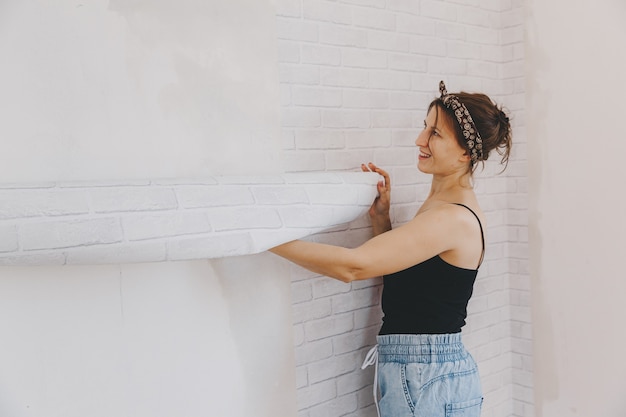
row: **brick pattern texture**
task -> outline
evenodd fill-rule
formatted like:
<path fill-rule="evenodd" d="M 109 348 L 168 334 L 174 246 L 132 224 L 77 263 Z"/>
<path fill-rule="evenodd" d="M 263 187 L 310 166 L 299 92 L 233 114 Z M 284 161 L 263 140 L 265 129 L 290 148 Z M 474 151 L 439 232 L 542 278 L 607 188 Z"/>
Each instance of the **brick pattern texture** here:
<path fill-rule="evenodd" d="M 279 244 L 336 227 L 364 215 L 376 194 L 376 184 L 380 175 L 373 173 L 308 173 L 282 175 L 207 177 L 203 179 L 150 181 L 120 184 L 100 183 L 77 183 L 0 185 L 0 265 L 50 265 L 169 261 L 214 258 L 259 253 Z"/>
<path fill-rule="evenodd" d="M 510 112 L 514 129 L 514 151 L 504 174 L 495 154 L 476 174 L 475 188 L 487 219 L 487 250 L 469 307 L 468 325 L 463 330 L 465 342 L 479 364 L 485 397 L 482 417 L 533 417 L 533 394 L 531 359 L 530 293 L 528 266 L 526 144 L 524 125 L 524 65 L 523 2 L 519 0 L 280 0 L 276 3 L 283 145 L 287 172 L 358 170 L 361 162 L 371 161 L 390 171 L 392 183 L 392 221 L 395 226 L 410 220 L 429 190 L 429 178 L 417 172 L 414 141 L 421 128 L 428 103 L 436 96 L 439 79 L 444 79 L 450 91 L 478 91 L 486 93 Z M 369 347 L 373 345 L 381 320 L 380 305 L 381 283 L 379 279 L 349 284 L 337 282 L 292 266 L 292 282 L 299 417 L 375 417 L 372 395 L 373 369 L 361 370 L 360 365 Z M 370 235 L 368 218 L 360 218 L 345 226 L 314 237 L 320 241 L 352 247 L 363 243 Z"/>

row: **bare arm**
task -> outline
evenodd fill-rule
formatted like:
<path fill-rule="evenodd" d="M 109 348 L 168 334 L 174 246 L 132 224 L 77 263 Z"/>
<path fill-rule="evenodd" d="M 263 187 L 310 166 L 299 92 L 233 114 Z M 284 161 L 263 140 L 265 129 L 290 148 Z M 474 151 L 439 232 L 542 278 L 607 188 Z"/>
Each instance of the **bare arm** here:
<path fill-rule="evenodd" d="M 294 241 L 270 249 L 270 251 L 312 271 L 346 282 L 371 278 L 396 272 L 431 258 L 441 253 L 457 248 L 468 230 L 464 225 L 464 221 L 459 219 L 459 211 L 449 204 L 426 211 L 417 216 L 407 224 L 374 237 L 359 247 L 354 249 L 303 241 Z"/>

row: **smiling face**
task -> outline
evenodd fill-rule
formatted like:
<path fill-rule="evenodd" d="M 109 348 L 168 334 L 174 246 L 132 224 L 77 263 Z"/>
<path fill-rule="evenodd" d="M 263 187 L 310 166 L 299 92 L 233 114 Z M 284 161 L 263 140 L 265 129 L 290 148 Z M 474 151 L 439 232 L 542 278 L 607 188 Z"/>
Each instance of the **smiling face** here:
<path fill-rule="evenodd" d="M 418 157 L 418 169 L 424 173 L 439 174 L 445 175 L 455 173 L 455 172 L 468 170 L 470 158 L 466 150 L 458 142 L 456 136 L 456 131 L 451 117 L 444 112 L 436 104 L 430 109 L 424 122 L 424 129 L 415 141 L 420 150 Z"/>

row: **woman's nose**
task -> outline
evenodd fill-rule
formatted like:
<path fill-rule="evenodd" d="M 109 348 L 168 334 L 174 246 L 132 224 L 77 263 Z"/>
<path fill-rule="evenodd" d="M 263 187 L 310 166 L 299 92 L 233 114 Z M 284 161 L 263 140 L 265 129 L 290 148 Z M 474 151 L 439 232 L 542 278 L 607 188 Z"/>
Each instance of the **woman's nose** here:
<path fill-rule="evenodd" d="M 415 141 L 416 146 L 420 147 L 424 147 L 427 146 L 428 142 L 428 138 L 424 129 L 418 136 Z"/>

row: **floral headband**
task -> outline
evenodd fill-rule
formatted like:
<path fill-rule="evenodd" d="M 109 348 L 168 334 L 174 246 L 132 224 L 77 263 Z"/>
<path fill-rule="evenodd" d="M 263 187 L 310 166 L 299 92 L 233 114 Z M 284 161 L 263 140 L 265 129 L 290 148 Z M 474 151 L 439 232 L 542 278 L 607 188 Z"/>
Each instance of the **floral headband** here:
<path fill-rule="evenodd" d="M 482 150 L 482 139 L 468 110 L 464 104 L 454 95 L 448 94 L 443 80 L 439 82 L 439 88 L 441 95 L 440 99 L 446 107 L 452 110 L 460 127 L 470 153 L 472 165 L 481 160 L 483 155 Z"/>

